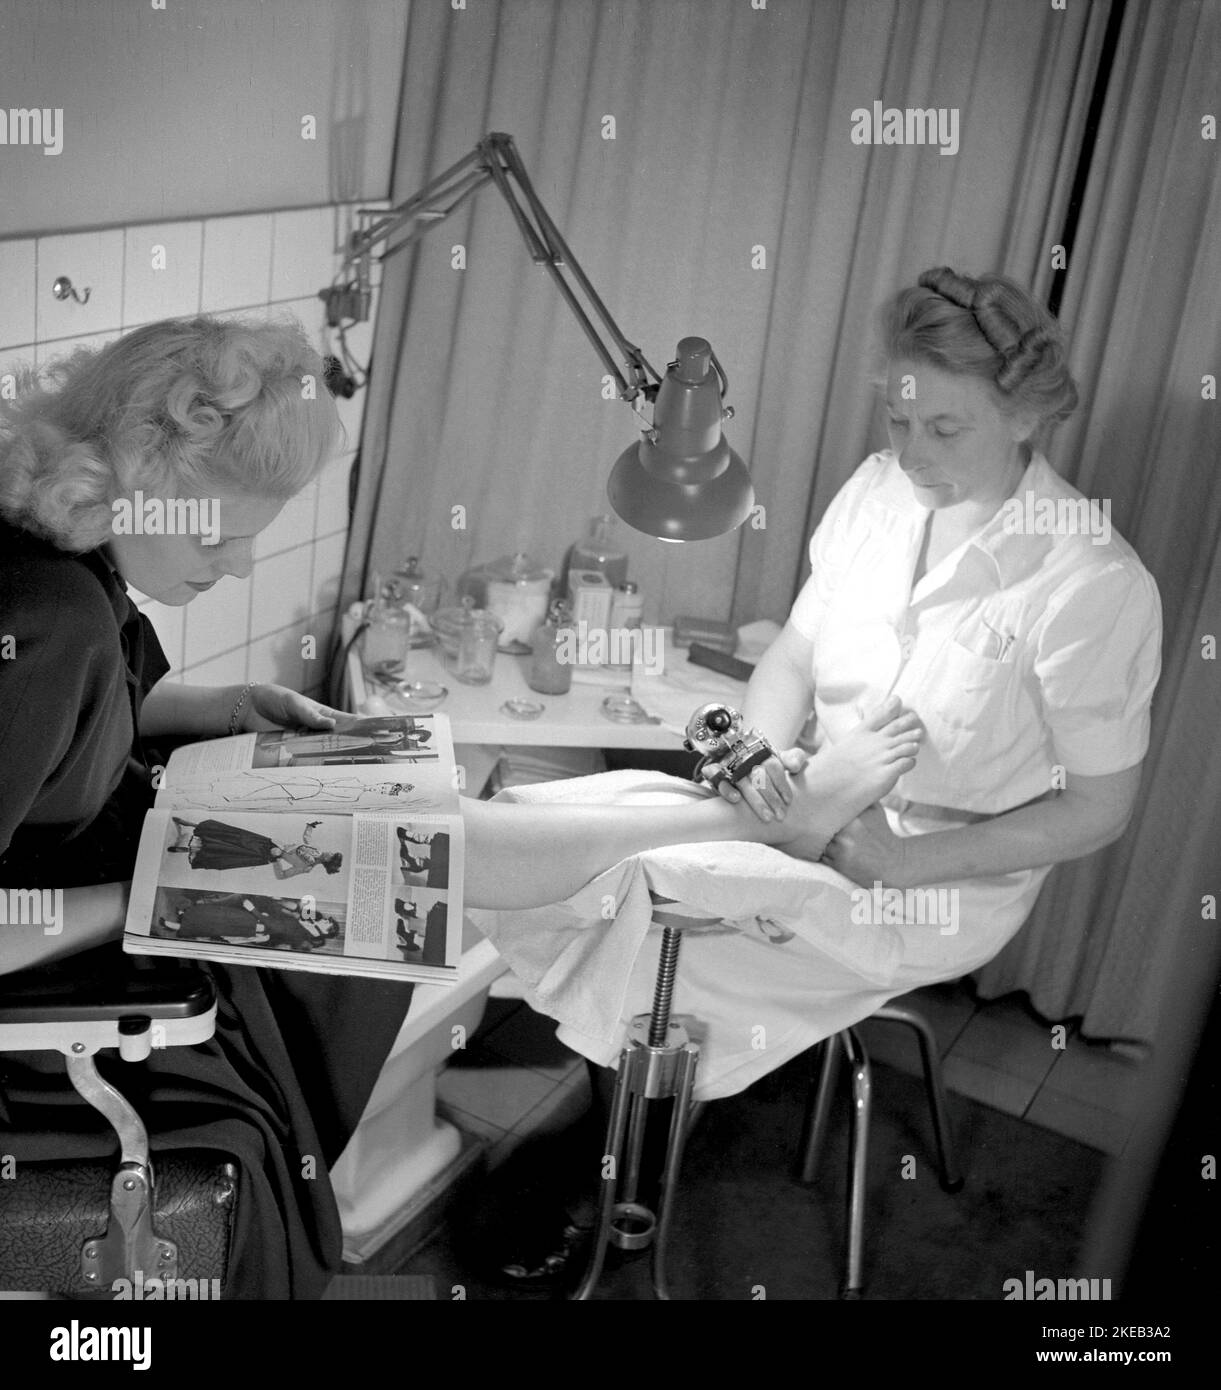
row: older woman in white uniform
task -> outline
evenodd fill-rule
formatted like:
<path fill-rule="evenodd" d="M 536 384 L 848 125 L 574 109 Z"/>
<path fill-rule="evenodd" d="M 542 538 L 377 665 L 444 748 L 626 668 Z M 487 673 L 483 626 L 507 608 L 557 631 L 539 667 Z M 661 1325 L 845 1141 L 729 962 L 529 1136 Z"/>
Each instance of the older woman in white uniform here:
<path fill-rule="evenodd" d="M 833 499 L 810 544 L 812 572 L 775 644 L 749 681 L 743 713 L 781 751 L 737 790 L 722 782 L 721 795 L 745 798 L 762 818 L 784 817 L 791 795 L 792 746 L 813 705 L 821 748 L 835 743 L 884 697 L 896 695 L 921 718 L 926 735 L 916 765 L 891 793 L 834 834 L 823 854 L 823 866 L 787 861 L 772 850 L 659 851 L 642 856 L 635 875 L 596 881 L 560 910 L 496 916 L 486 925 L 528 986 L 527 997 L 567 1025 L 560 1031 L 568 1042 L 600 1063 L 612 1062 L 631 1014 L 647 1008 L 656 941 L 646 948 L 648 902 L 671 897 L 699 918 L 724 919 L 740 929 L 732 934 L 690 935 L 676 985 L 675 1005 L 708 1027 L 696 1093 L 707 1098 L 731 1094 L 823 1037 L 867 1016 L 887 999 L 925 983 L 956 978 L 992 958 L 1025 920 L 1053 863 L 1091 853 L 1121 835 L 1137 794 L 1149 728 L 1149 704 L 1160 670 L 1160 606 L 1152 577 L 1109 524 L 1109 509 L 1092 508 L 1037 451 L 1038 437 L 1077 403 L 1056 322 L 1023 289 L 998 274 L 969 279 L 941 268 L 901 292 L 884 308 L 890 448 L 867 459 Z M 679 796 L 682 783 L 646 788 L 622 773 L 605 782 L 605 794 L 616 799 Z M 591 799 L 590 781 L 525 789 L 520 799 Z M 927 920 L 916 896 L 884 892 L 940 885 L 945 919 Z M 615 932 L 596 920 L 598 897 L 615 905 Z"/>
<path fill-rule="evenodd" d="M 867 459 L 831 503 L 810 544 L 812 572 L 781 635 L 752 676 L 743 712 L 782 748 L 792 742 L 813 700 L 821 741 L 839 738 L 860 704 L 894 692 L 922 718 L 927 734 L 917 765 L 888 796 L 833 838 L 824 860 L 858 884 L 900 887 L 950 883 L 959 890 L 959 937 L 913 932 L 895 984 L 907 989 L 930 977 L 966 972 L 991 958 L 1024 921 L 1052 864 L 1092 853 L 1121 835 L 1136 799 L 1148 739 L 1150 699 L 1160 671 L 1160 608 L 1156 586 L 1129 545 L 1109 528 L 1109 508 L 1088 505 L 1032 445 L 1044 428 L 1069 413 L 1077 401 L 1055 324 L 1022 289 L 998 275 L 969 280 L 944 268 L 927 273 L 888 305 L 883 319 L 889 365 L 885 386 L 891 448 Z M 758 810 L 783 810 L 783 773 L 746 793 Z"/>

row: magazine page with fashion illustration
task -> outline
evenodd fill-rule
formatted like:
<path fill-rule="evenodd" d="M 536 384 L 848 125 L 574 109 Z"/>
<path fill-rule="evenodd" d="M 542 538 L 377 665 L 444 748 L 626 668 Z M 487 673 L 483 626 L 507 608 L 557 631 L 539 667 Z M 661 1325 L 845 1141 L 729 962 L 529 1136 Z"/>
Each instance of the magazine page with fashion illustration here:
<path fill-rule="evenodd" d="M 463 835 L 448 720 L 434 717 L 356 722 L 415 726 L 392 732 L 431 746 L 431 763 L 410 769 L 324 760 L 335 755 L 334 734 L 318 735 L 250 735 L 213 742 L 244 747 L 192 758 L 198 744 L 174 753 L 142 834 L 126 924 L 124 948 L 132 953 L 178 955 L 223 962 L 397 979 L 453 982 L 461 955 Z M 382 730 L 357 730 L 361 749 Z"/>

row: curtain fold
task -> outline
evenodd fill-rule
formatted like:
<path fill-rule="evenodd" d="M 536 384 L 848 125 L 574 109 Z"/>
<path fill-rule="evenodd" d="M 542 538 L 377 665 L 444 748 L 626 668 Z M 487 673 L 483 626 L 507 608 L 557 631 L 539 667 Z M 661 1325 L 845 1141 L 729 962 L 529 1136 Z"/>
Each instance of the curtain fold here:
<path fill-rule="evenodd" d="M 783 620 L 806 573 L 806 541 L 833 494 L 886 433 L 871 384 L 876 306 L 929 265 L 1008 272 L 1047 296 L 1111 3 L 1054 9 L 1043 0 L 771 0 L 764 11 L 733 0 L 488 0 L 456 12 L 446 0 L 412 0 L 392 198 L 399 203 L 492 130 L 512 132 L 540 196 L 621 328 L 661 370 L 684 334 L 707 336 L 730 374 L 730 441 L 750 463 L 762 512 L 736 534 L 694 546 L 670 546 L 620 528 L 650 624 L 680 615 Z M 1089 1029 L 1146 1037 L 1153 1006 L 1135 952 L 1156 902 L 1176 902 L 1165 837 L 1187 748 L 1217 684 L 1187 657 L 1218 578 L 1194 569 L 1174 530 L 1215 551 L 1216 503 L 1203 411 L 1188 400 L 1191 374 L 1216 369 L 1216 255 L 1197 234 L 1217 212 L 1209 146 L 1188 147 L 1181 131 L 1204 97 L 1215 18 L 1192 0 L 1170 6 L 1130 3 L 1064 299 L 1084 407 L 1048 450 L 1053 464 L 1090 495 L 1113 498 L 1115 520 L 1159 578 L 1171 623 L 1144 813 L 1119 848 L 1054 876 L 1031 923 L 981 982 L 987 992 L 1024 988 L 1050 1017 L 1084 1012 Z M 600 364 L 541 268 L 532 265 L 503 200 L 490 188 L 385 266 L 343 602 L 410 551 L 452 583 L 467 567 L 522 548 L 555 567 L 590 516 L 603 512 L 609 467 L 642 424 L 622 402 L 603 399 Z M 883 106 L 957 111 L 959 149 L 852 143 L 853 111 Z M 1199 826 L 1177 841 L 1198 855 L 1208 834 Z M 1202 755 L 1188 785 L 1209 786 Z"/>
<path fill-rule="evenodd" d="M 1215 892 L 1221 833 L 1221 745 L 1221 685 L 1218 662 L 1206 659 L 1206 637 L 1221 636 L 1221 478 L 1216 400 L 1206 399 L 1203 379 L 1221 364 L 1221 184 L 1216 175 L 1216 143 L 1202 138 L 1201 118 L 1215 111 L 1221 60 L 1221 5 L 1190 0 L 1171 5 L 1132 0 L 1126 11 L 1065 292 L 1063 314 L 1071 333 L 1071 361 L 1081 389 L 1081 407 L 1056 439 L 1058 469 L 1088 495 L 1111 502 L 1113 524 L 1132 544 L 1160 586 L 1164 616 L 1163 667 L 1138 811 L 1126 836 L 1106 851 L 1053 872 L 1026 928 L 976 979 L 985 996 L 1022 988 L 1048 1018 L 1080 1017 L 1087 1036 L 1149 1040 L 1182 953 L 1206 971 L 1216 969 L 1215 924 L 1204 919 L 1204 896 Z"/>

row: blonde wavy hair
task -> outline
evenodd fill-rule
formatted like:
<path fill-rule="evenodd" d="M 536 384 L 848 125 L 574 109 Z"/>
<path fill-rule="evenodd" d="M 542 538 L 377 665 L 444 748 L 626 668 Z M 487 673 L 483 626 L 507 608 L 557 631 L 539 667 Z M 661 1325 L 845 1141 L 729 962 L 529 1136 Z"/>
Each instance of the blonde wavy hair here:
<path fill-rule="evenodd" d="M 262 497 L 287 499 L 307 485 L 338 444 L 342 428 L 325 382 L 323 360 L 310 346 L 299 323 L 201 317 L 148 324 L 97 350 L 80 349 L 39 372 L 22 372 L 15 400 L 0 402 L 0 514 L 10 523 L 73 553 L 96 548 L 112 535 L 113 501 L 140 488 L 151 495 L 234 490 Z"/>

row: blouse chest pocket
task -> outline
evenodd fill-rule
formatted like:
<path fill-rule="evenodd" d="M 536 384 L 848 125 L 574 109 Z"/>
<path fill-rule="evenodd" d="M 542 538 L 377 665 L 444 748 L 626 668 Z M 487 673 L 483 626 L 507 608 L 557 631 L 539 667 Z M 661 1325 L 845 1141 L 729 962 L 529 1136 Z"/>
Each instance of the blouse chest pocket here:
<path fill-rule="evenodd" d="M 1012 711 L 1023 671 L 1020 613 L 1003 611 L 979 612 L 964 622 L 946 642 L 926 673 L 922 706 L 941 723 L 962 731 L 986 725 Z"/>

